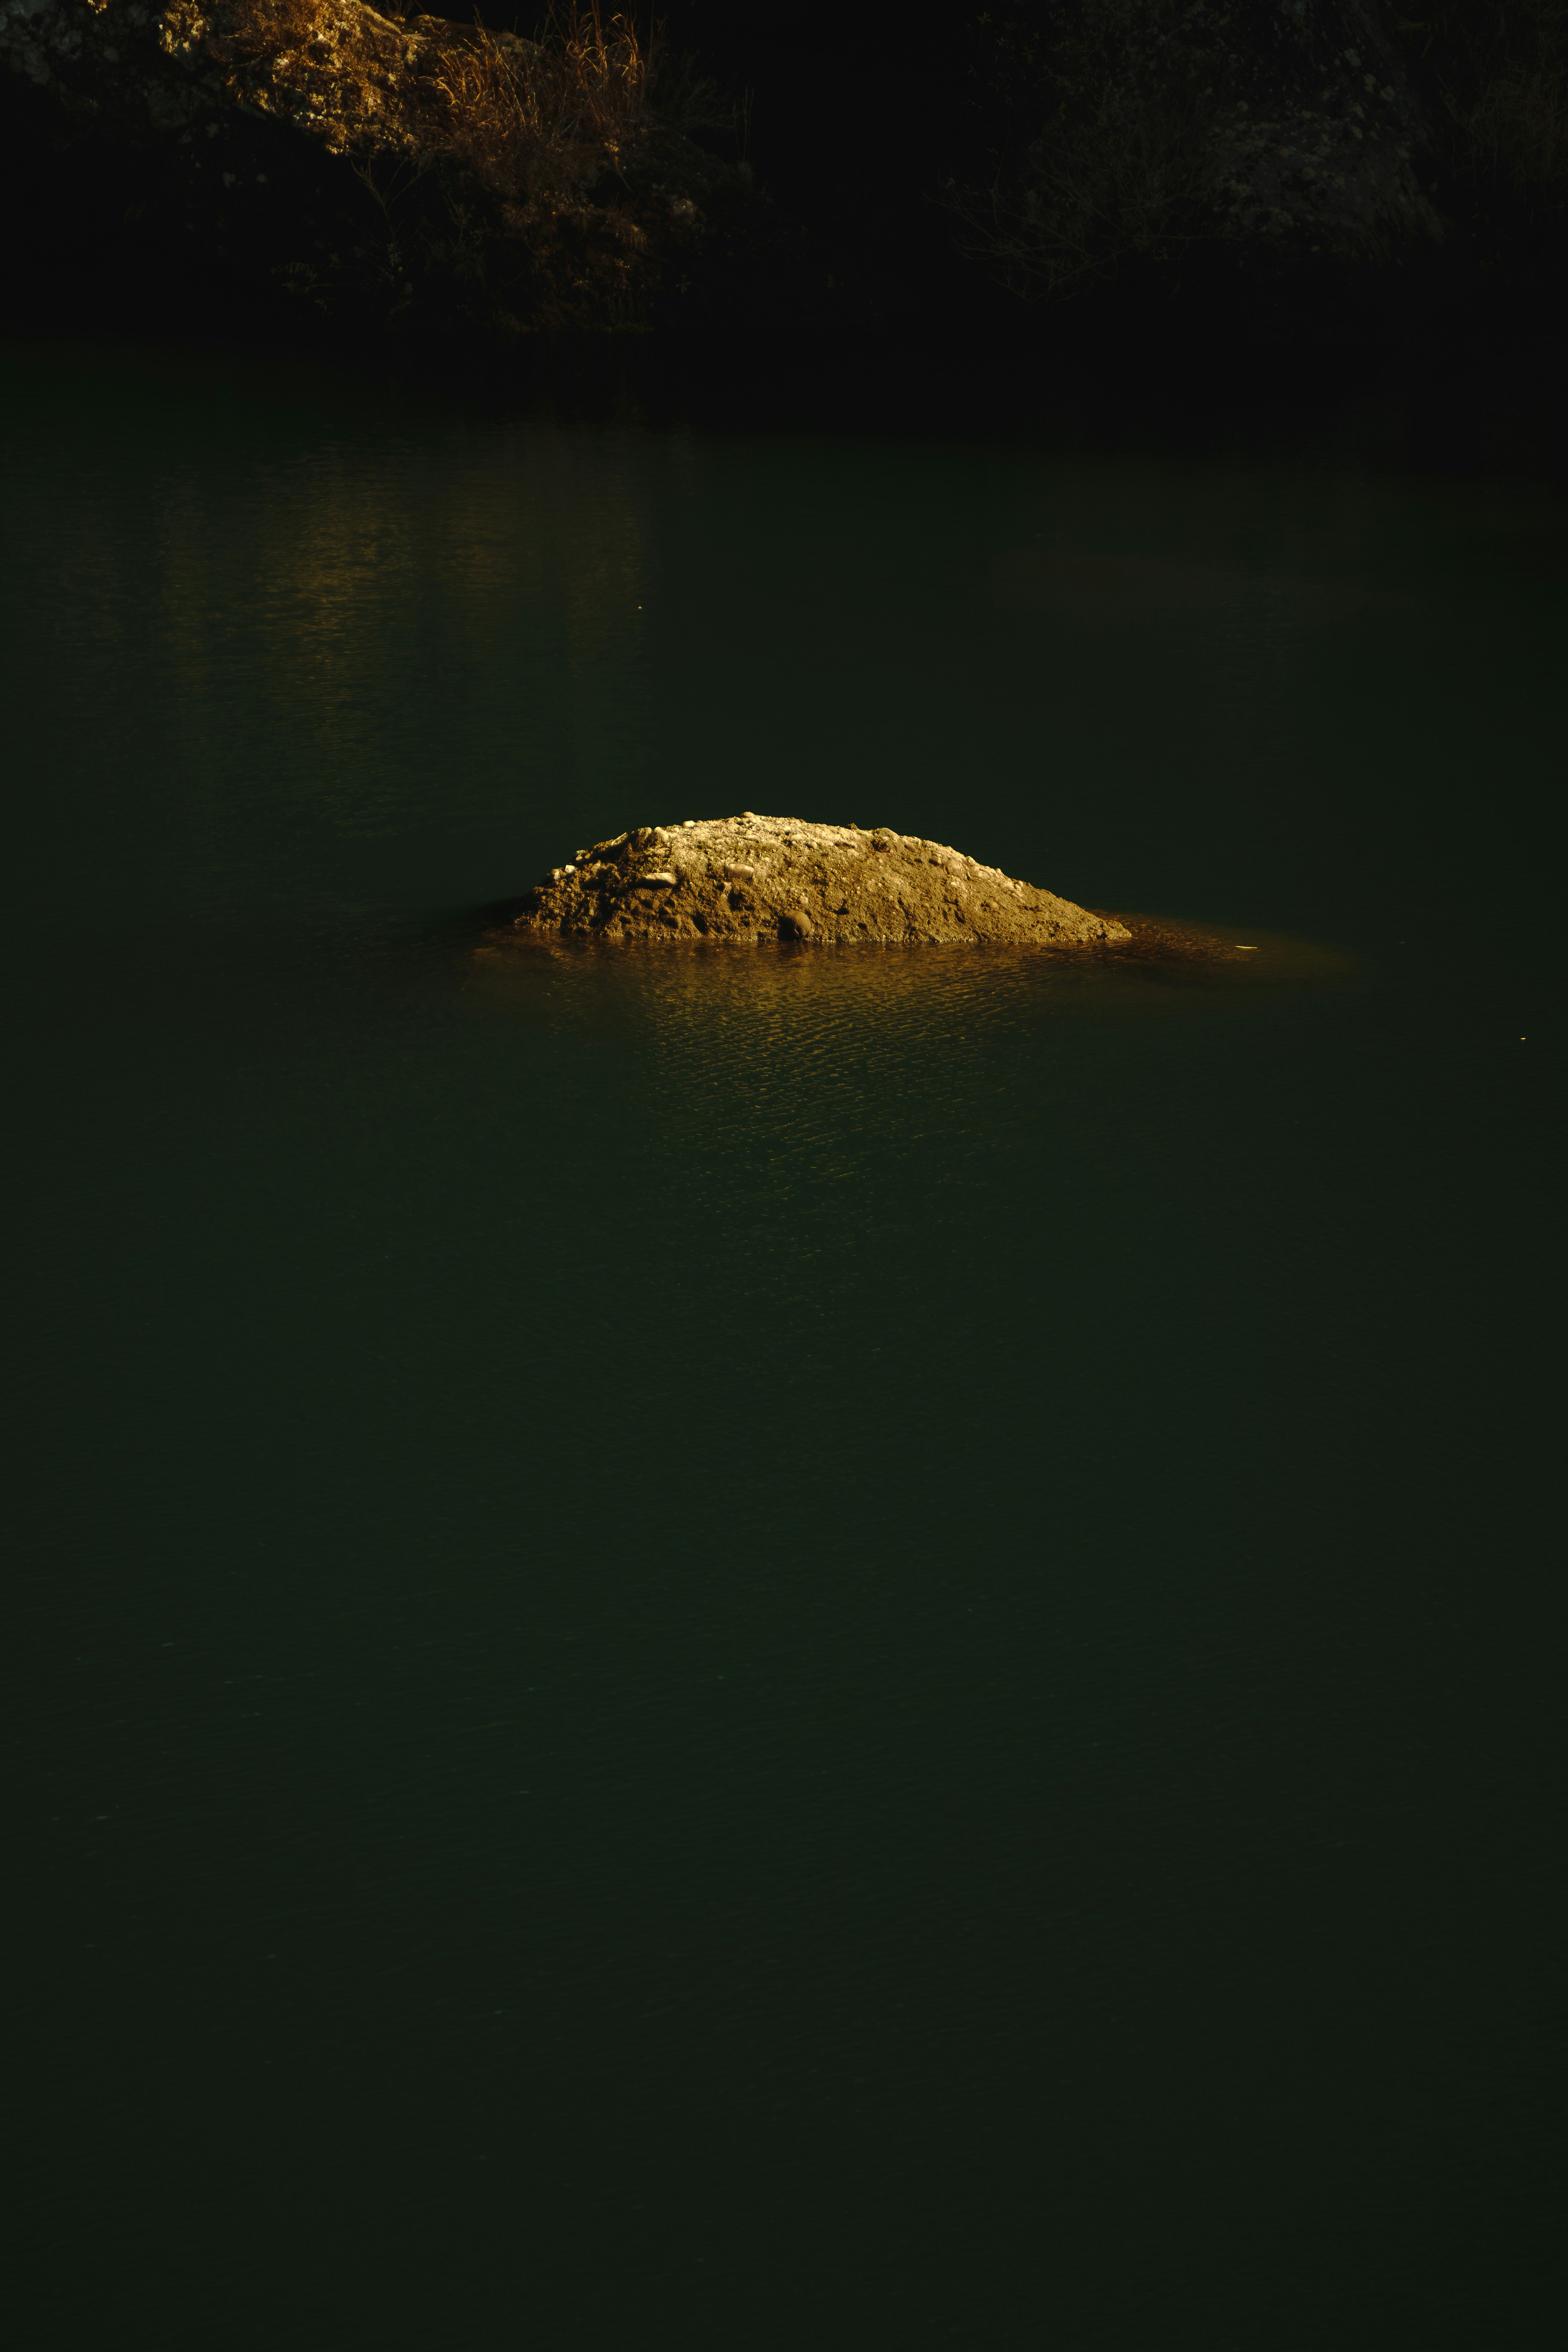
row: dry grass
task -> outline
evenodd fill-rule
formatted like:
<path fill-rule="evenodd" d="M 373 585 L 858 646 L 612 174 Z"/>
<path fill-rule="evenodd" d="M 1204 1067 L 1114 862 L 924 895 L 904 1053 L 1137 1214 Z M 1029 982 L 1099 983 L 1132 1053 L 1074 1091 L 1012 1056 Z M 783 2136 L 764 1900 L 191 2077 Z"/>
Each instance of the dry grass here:
<path fill-rule="evenodd" d="M 628 18 L 616 15 L 605 26 L 597 0 L 572 0 L 563 13 L 555 13 L 538 44 L 506 43 L 481 27 L 445 50 L 435 86 L 446 111 L 441 151 L 466 163 L 487 186 L 514 199 L 582 184 L 616 163 L 641 126 L 649 78 L 648 59 Z"/>
<path fill-rule="evenodd" d="M 1020 180 L 982 191 L 949 184 L 944 201 L 963 224 L 956 242 L 971 257 L 984 261 L 1011 290 L 1026 299 L 1061 294 L 1142 257 L 1163 255 L 1191 239 L 1197 218 L 1216 194 L 1220 177 L 1201 111 L 1112 88 L 1087 121 L 1052 125 L 1029 150 Z"/>
<path fill-rule="evenodd" d="M 1458 131 L 1455 160 L 1465 168 L 1528 202 L 1562 197 L 1568 185 L 1568 6 L 1563 0 L 1510 0 L 1508 8 L 1479 8 L 1473 0 L 1450 0 L 1450 5 L 1410 13 L 1423 21 L 1405 23 L 1418 67 L 1431 80 L 1436 110 Z"/>
<path fill-rule="evenodd" d="M 192 25 L 191 40 L 219 62 L 237 95 L 310 130 L 333 151 L 363 158 L 389 152 L 422 165 L 448 159 L 466 166 L 492 192 L 512 202 L 582 189 L 625 153 L 643 120 L 650 62 L 628 17 L 617 15 L 605 21 L 599 0 L 561 0 L 534 42 L 457 25 L 411 24 L 352 0 L 228 0 Z"/>
<path fill-rule="evenodd" d="M 1511 182 L 1522 194 L 1560 188 L 1568 178 L 1568 72 L 1552 67 L 1500 77 L 1485 89 L 1468 123 L 1472 155 L 1483 168 Z"/>

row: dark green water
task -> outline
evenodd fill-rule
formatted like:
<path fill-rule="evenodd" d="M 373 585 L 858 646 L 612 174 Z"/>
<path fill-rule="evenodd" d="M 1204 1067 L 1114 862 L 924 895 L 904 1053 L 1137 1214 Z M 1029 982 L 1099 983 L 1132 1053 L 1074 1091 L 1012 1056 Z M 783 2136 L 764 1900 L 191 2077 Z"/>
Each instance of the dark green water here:
<path fill-rule="evenodd" d="M 1384 479 L 1282 463 L 656 435 L 476 420 L 193 362 L 14 349 L 3 359 L 12 1559 L 14 2268 L 26 2347 L 1516 2347 L 1557 2340 L 1563 1658 L 1553 1498 L 1565 509 L 1529 486 Z M 473 913 L 591 837 L 744 806 L 923 831 L 1095 905 L 1214 919 L 1261 947 L 1252 971 L 1216 978 L 820 953 L 476 956 Z"/>

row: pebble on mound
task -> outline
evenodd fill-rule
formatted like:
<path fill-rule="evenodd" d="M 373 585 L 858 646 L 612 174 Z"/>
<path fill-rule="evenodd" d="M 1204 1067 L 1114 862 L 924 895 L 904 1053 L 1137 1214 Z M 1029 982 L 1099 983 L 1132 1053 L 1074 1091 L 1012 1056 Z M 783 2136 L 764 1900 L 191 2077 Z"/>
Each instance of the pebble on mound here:
<path fill-rule="evenodd" d="M 617 940 L 709 940 L 743 944 L 780 941 L 889 945 L 1025 944 L 1058 949 L 1126 943 L 1131 935 L 1121 924 L 988 867 L 945 845 L 879 828 L 825 824 L 744 813 L 740 816 L 633 830 L 581 852 L 529 893 L 513 926 L 518 931 Z"/>

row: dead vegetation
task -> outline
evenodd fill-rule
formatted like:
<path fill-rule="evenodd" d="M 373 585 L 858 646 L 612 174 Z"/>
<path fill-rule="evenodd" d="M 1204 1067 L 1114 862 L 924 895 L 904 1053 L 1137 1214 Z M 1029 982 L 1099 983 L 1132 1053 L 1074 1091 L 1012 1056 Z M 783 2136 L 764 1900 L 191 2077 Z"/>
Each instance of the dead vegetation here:
<path fill-rule="evenodd" d="M 712 87 L 677 60 L 661 104 L 652 38 L 606 0 L 556 0 L 532 38 L 350 0 L 169 0 L 151 14 L 144 0 L 0 0 L 0 59 L 61 100 L 84 161 L 117 142 L 164 212 L 162 232 L 205 260 L 216 300 L 244 283 L 282 290 L 289 307 L 360 330 L 438 338 L 635 330 L 699 309 L 743 278 L 752 251 L 773 232 L 748 171 L 692 137 L 723 110 Z"/>
<path fill-rule="evenodd" d="M 1063 294 L 1141 263 L 1177 264 L 1195 247 L 1384 262 L 1438 227 L 1414 166 L 1422 134 L 1419 110 L 1387 43 L 1375 43 L 1356 0 L 1303 0 L 1268 38 L 1259 37 L 1247 0 L 1086 0 L 998 50 L 993 72 L 1009 71 L 1005 107 L 993 103 L 993 120 L 1012 125 L 985 179 L 954 174 L 944 190 L 961 247 L 1026 299 Z"/>
<path fill-rule="evenodd" d="M 643 126 L 649 86 L 649 60 L 628 17 L 618 15 L 605 25 L 597 0 L 574 0 L 536 44 L 499 37 L 482 28 L 445 48 L 435 83 L 445 114 L 442 134 L 445 152 L 468 166 L 489 189 L 510 198 L 535 195 L 551 187 L 584 186 L 632 146 Z"/>
<path fill-rule="evenodd" d="M 1522 195 L 1561 187 L 1568 178 L 1568 71 L 1562 66 L 1497 78 L 1483 90 L 1467 123 L 1473 156 L 1478 163 L 1499 177 L 1506 177 Z"/>
<path fill-rule="evenodd" d="M 166 13 L 165 47 L 212 60 L 237 99 L 310 130 L 331 151 L 362 159 L 390 156 L 426 166 L 443 162 L 467 169 L 490 194 L 511 201 L 585 189 L 634 147 L 647 118 L 651 63 L 629 16 L 605 17 L 599 0 L 563 0 L 533 40 L 424 16 L 384 15 L 354 0 L 225 0 L 204 8 L 195 0 L 177 0 Z"/>
<path fill-rule="evenodd" d="M 1204 109 L 1111 85 L 1089 110 L 1075 116 L 1066 106 L 1027 150 L 1020 170 L 997 175 L 985 188 L 949 181 L 944 200 L 958 220 L 955 246 L 1025 301 L 1072 292 L 1087 281 L 1146 257 L 1164 258 L 1206 231 L 1222 175 Z"/>
<path fill-rule="evenodd" d="M 913 92 L 908 149 L 838 104 L 827 133 L 806 106 L 774 108 L 773 164 L 793 142 L 796 186 L 773 205 L 753 177 L 748 113 L 608 0 L 559 0 L 531 37 L 343 0 L 0 0 L 0 60 L 62 105 L 26 118 L 38 167 L 79 192 L 78 247 L 102 235 L 105 278 L 165 274 L 153 245 L 187 256 L 195 295 L 231 307 L 256 287 L 358 331 L 446 338 L 591 330 L 817 328 L 952 296 L 980 316 L 972 274 L 948 266 L 950 246 L 1026 301 L 1048 300 L 1115 280 L 1117 304 L 1217 318 L 1258 300 L 1294 319 L 1322 288 L 1321 316 L 1403 276 L 1418 308 L 1487 274 L 1555 285 L 1568 218 L 1568 0 L 1512 0 L 1506 13 L 1456 0 L 1407 20 L 1379 0 L 990 0 L 897 85 Z M 931 199 L 947 208 L 950 233 L 931 235 Z"/>
<path fill-rule="evenodd" d="M 1529 206 L 1568 192 L 1568 8 L 1563 0 L 1517 0 L 1503 20 L 1488 21 L 1491 12 L 1468 14 L 1453 8 L 1440 11 L 1428 31 L 1442 37 L 1437 84 L 1441 108 L 1456 129 L 1460 152 L 1474 173 Z"/>
<path fill-rule="evenodd" d="M 1568 202 L 1568 0 L 1513 0 L 1506 10 L 1458 0 L 1408 14 L 1379 0 L 1294 0 L 1268 24 L 1251 0 L 1085 0 L 1046 13 L 1021 0 L 994 0 L 977 75 L 990 143 L 984 169 L 952 172 L 942 192 L 959 247 L 1024 299 L 1055 297 L 1154 262 L 1173 287 L 1205 247 L 1233 273 L 1237 263 L 1345 264 L 1382 271 L 1448 241 L 1499 257 L 1531 250 L 1531 239 L 1559 235 Z"/>

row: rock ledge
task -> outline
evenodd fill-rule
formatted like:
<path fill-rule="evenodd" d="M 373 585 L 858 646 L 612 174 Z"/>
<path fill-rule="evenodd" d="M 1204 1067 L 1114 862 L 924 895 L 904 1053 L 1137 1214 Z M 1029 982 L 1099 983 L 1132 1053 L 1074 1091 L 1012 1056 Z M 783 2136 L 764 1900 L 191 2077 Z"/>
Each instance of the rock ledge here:
<path fill-rule="evenodd" d="M 1035 945 L 1056 949 L 1127 944 L 1132 936 L 1122 924 L 988 867 L 946 845 L 880 828 L 870 830 L 745 813 L 737 816 L 636 829 L 582 851 L 528 894 L 513 921 L 516 931 L 625 940 L 703 939 L 748 946 L 782 941 L 828 944 Z"/>

